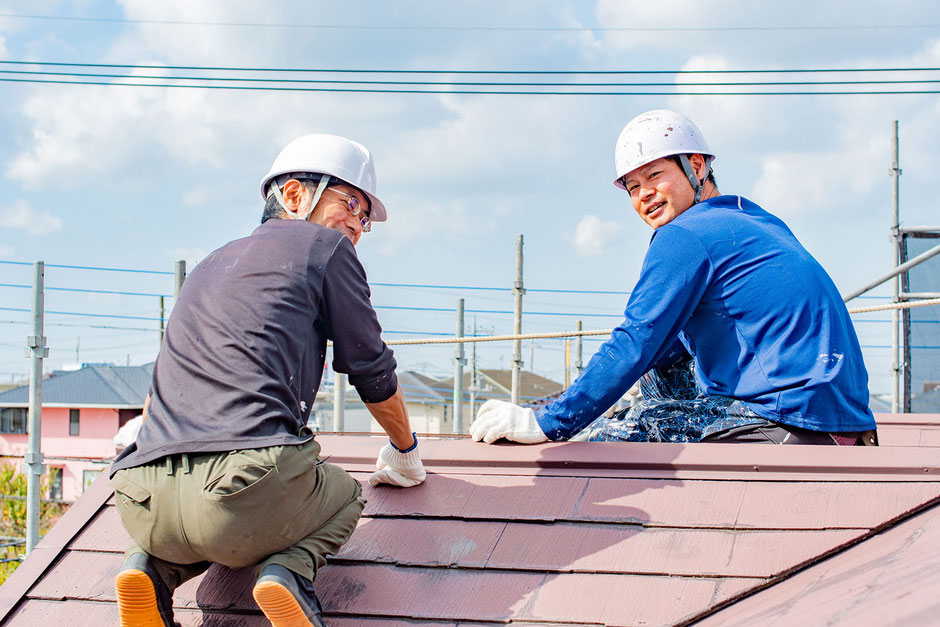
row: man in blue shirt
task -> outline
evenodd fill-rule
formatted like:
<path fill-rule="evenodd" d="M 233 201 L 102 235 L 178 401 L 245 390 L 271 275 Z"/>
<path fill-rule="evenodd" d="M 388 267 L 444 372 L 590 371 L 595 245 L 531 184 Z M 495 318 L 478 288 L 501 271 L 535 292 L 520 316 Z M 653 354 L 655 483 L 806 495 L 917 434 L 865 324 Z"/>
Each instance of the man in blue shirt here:
<path fill-rule="evenodd" d="M 611 407 L 639 379 L 645 400 L 613 419 L 598 419 L 591 428 L 591 439 L 682 442 L 703 440 L 817 444 L 874 443 L 875 422 L 868 406 L 868 377 L 852 322 L 833 281 L 782 221 L 741 196 L 721 196 L 710 168 L 714 156 L 694 122 L 676 112 L 660 110 L 639 115 L 624 128 L 616 144 L 616 185 L 629 193 L 634 210 L 655 230 L 638 281 L 625 310 L 625 318 L 562 397 L 536 412 L 501 401 L 485 402 L 470 430 L 474 439 L 490 443 L 502 438 L 524 443 L 570 439 Z"/>

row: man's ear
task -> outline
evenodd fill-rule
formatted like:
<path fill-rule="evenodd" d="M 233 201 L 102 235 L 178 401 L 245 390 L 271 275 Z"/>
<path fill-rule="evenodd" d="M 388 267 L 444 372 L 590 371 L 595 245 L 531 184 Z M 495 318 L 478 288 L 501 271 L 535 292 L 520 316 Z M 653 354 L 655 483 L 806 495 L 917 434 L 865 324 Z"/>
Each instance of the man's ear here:
<path fill-rule="evenodd" d="M 290 179 L 285 185 L 282 191 L 282 195 L 287 206 L 286 209 L 290 211 L 295 212 L 299 209 L 302 203 L 305 189 L 302 183 L 295 179 Z"/>
<path fill-rule="evenodd" d="M 707 170 L 706 160 L 703 155 L 696 153 L 689 156 L 690 163 L 698 179 L 700 180 L 706 176 Z"/>

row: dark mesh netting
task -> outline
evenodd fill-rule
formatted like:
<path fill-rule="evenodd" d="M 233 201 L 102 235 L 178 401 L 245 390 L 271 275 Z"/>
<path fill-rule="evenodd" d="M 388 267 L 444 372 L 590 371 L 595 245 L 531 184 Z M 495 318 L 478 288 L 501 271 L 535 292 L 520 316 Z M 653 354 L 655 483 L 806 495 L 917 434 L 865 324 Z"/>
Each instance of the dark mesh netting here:
<path fill-rule="evenodd" d="M 589 426 L 591 441 L 671 442 L 679 443 L 699 441 L 707 437 L 730 429 L 751 425 L 765 425 L 769 422 L 755 414 L 744 402 L 726 397 L 701 395 L 695 384 L 693 361 L 689 359 L 671 367 L 651 370 L 641 377 L 639 383 L 644 399 L 629 409 L 618 412 L 609 418 L 600 417 Z"/>

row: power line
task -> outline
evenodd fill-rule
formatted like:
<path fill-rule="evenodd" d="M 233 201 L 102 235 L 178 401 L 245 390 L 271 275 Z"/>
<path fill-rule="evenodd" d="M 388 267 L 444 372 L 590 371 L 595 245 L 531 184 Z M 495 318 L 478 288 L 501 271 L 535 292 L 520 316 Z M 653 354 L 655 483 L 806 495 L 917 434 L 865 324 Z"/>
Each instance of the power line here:
<path fill-rule="evenodd" d="M 405 89 L 364 89 L 342 88 L 229 85 L 206 85 L 163 83 L 121 83 L 98 81 L 71 81 L 47 79 L 21 79 L 0 77 L 0 82 L 119 87 L 147 87 L 236 91 L 312 92 L 337 93 L 408 94 L 491 95 L 587 96 L 809 96 L 832 95 L 923 95 L 940 93 L 940 90 L 815 91 L 593 91 L 589 92 L 573 91 L 495 90 Z"/>
<path fill-rule="evenodd" d="M 0 74 L 15 75 L 62 76 L 76 78 L 148 79 L 159 80 L 257 83 L 298 84 L 423 86 L 524 87 L 731 87 L 754 86 L 824 86 L 929 84 L 940 83 L 940 79 L 870 80 L 842 81 L 823 80 L 817 81 L 763 81 L 713 82 L 589 82 L 549 82 L 439 81 L 406 81 L 353 79 L 319 79 L 235 77 L 215 76 L 145 76 L 134 74 L 115 74 L 76 72 L 61 72 L 17 70 L 0 70 Z"/>
<path fill-rule="evenodd" d="M 755 31 L 759 32 L 889 30 L 931 29 L 940 28 L 939 24 L 889 24 L 867 25 L 821 25 L 769 26 L 755 25 L 733 26 L 658 26 L 600 27 L 581 26 L 577 27 L 544 26 L 406 25 L 327 24 L 238 22 L 230 21 L 169 20 L 42 15 L 34 14 L 0 13 L 0 17 L 23 19 L 103 23 L 229 27 L 308 29 L 317 30 L 401 31 L 514 32 L 580 32 L 587 31 L 610 32 L 740 32 Z"/>
<path fill-rule="evenodd" d="M 471 75 L 487 74 L 500 75 L 514 74 L 521 75 L 650 75 L 746 74 L 817 73 L 901 72 L 921 72 L 940 71 L 940 67 L 886 67 L 864 68 L 791 68 L 787 69 L 775 68 L 724 70 L 709 69 L 689 70 L 478 70 L 445 69 L 441 70 L 416 69 L 318 68 L 268 68 L 232 66 L 185 66 L 134 64 L 115 64 L 1 60 L 0 65 L 24 65 L 97 68 L 151 69 L 250 72 L 320 73 L 413 74 L 448 74 Z"/>

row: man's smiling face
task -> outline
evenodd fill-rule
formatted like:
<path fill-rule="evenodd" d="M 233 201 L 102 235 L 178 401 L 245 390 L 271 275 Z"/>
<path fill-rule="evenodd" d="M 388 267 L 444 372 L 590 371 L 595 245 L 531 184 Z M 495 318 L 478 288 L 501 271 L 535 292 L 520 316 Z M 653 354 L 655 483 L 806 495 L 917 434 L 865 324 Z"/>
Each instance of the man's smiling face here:
<path fill-rule="evenodd" d="M 633 207 L 641 218 L 654 229 L 667 224 L 694 204 L 695 194 L 689 181 L 678 164 L 667 158 L 661 158 L 627 173 L 623 179 L 626 188 L 630 195 Z M 695 157 L 701 158 L 699 154 L 691 157 L 695 169 Z"/>

